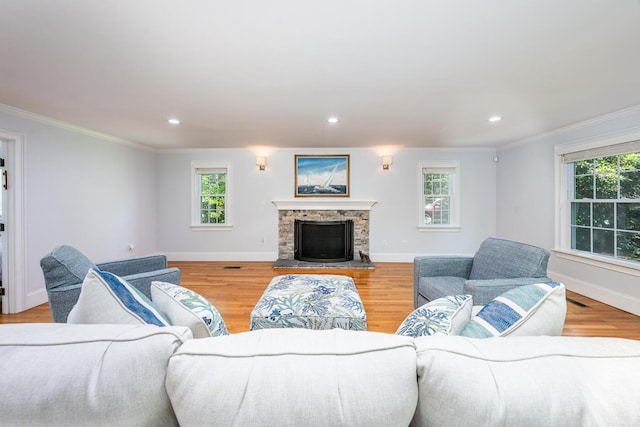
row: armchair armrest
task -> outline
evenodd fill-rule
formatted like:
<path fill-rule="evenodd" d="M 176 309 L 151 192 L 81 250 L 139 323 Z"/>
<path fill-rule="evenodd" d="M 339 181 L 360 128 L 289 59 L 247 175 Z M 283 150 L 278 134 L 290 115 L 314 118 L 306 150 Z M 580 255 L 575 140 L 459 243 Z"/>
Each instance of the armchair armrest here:
<path fill-rule="evenodd" d="M 547 277 L 522 277 L 518 278 L 498 279 L 476 280 L 467 280 L 464 285 L 464 293 L 473 295 L 473 301 L 474 307 L 478 305 L 483 306 L 501 294 L 519 286 L 538 283 L 550 282 L 552 280 Z"/>
<path fill-rule="evenodd" d="M 423 256 L 414 258 L 414 305 L 416 305 L 418 300 L 419 281 L 421 277 L 433 277 L 444 276 L 468 278 L 473 264 L 473 257 L 469 256 Z"/>
<path fill-rule="evenodd" d="M 127 276 L 123 276 L 123 279 L 130 283 L 143 293 L 146 296 L 151 299 L 150 285 L 154 281 L 160 281 L 180 285 L 181 271 L 177 268 L 167 268 L 149 272 L 144 272 Z"/>
<path fill-rule="evenodd" d="M 148 272 L 165 269 L 167 268 L 167 260 L 165 255 L 153 255 L 149 256 L 101 263 L 95 264 L 99 269 L 105 271 L 110 272 L 118 276 L 122 277 L 145 272 Z"/>

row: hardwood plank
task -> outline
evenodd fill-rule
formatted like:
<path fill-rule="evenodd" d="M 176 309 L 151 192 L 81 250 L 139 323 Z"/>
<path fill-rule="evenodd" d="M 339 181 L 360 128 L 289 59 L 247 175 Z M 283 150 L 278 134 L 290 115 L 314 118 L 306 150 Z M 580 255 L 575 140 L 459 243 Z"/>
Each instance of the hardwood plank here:
<path fill-rule="evenodd" d="M 273 262 L 172 262 L 169 264 L 182 270 L 182 285 L 202 295 L 214 304 L 220 311 L 231 333 L 249 331 L 249 314 L 273 276 L 287 274 L 333 274 L 352 276 L 361 296 L 367 314 L 369 331 L 393 333 L 404 319 L 413 309 L 413 263 L 377 263 L 374 270 L 354 269 L 272 269 Z M 567 307 L 568 311 L 563 334 L 567 336 L 598 336 L 640 339 L 640 317 L 569 291 Z M 51 322 L 51 314 L 47 303 L 18 314 L 0 315 L 0 323 L 41 322 Z"/>

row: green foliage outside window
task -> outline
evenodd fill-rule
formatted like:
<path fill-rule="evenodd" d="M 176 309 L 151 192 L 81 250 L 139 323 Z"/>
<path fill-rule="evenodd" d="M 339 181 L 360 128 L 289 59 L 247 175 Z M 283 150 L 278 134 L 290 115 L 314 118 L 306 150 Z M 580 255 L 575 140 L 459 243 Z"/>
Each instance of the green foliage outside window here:
<path fill-rule="evenodd" d="M 574 195 L 571 206 L 572 249 L 629 260 L 640 261 L 640 152 L 613 156 L 577 161 L 568 165 L 573 166 L 574 178 L 573 187 Z"/>
<path fill-rule="evenodd" d="M 200 175 L 200 219 L 202 224 L 225 224 L 226 186 L 226 173 L 215 173 L 213 174 L 204 174 Z"/>
<path fill-rule="evenodd" d="M 451 197 L 451 183 L 450 174 L 446 173 L 423 173 L 423 192 L 424 198 L 423 202 L 424 208 L 424 223 L 429 225 L 434 224 L 450 224 L 451 220 L 451 209 L 450 205 Z"/>

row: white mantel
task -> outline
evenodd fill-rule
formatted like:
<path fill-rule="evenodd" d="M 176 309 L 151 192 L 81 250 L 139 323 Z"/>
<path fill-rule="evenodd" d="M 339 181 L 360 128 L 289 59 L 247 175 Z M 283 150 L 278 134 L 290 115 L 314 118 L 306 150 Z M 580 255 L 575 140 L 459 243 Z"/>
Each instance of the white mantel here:
<path fill-rule="evenodd" d="M 333 199 L 329 200 L 323 199 L 301 199 L 299 200 L 286 200 L 272 201 L 279 211 L 284 210 L 367 210 L 365 211 L 371 210 L 372 206 L 378 202 L 374 201 L 344 200 L 337 200 Z"/>

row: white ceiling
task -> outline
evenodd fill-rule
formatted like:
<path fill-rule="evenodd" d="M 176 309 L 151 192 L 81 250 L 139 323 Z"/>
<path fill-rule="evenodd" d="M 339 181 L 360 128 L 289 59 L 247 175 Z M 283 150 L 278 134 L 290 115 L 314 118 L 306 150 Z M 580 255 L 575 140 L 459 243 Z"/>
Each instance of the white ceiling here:
<path fill-rule="evenodd" d="M 495 147 L 640 104 L 640 0 L 287 0 L 263 1 L 127 0 L 0 0 L 0 103 L 130 141 L 158 148 L 246 147 L 369 147 L 377 145 L 447 147 Z M 178 126 L 166 124 L 167 118 L 176 116 L 184 122 Z M 336 126 L 324 122 L 332 114 L 342 119 Z M 486 120 L 497 113 L 504 119 L 493 125 Z"/>

